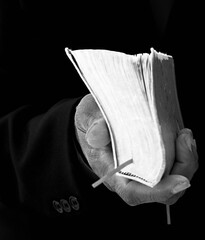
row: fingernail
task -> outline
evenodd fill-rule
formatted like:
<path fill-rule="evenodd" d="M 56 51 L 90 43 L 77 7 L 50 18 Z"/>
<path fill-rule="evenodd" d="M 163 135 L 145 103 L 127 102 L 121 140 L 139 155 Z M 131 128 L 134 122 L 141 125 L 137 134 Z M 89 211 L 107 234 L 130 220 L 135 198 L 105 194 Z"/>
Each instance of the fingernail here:
<path fill-rule="evenodd" d="M 85 137 L 87 141 L 88 141 L 93 138 L 93 131 L 94 133 L 96 132 L 92 130 L 95 130 L 96 126 L 97 126 L 98 122 L 94 122 L 90 127 L 87 132 Z"/>
<path fill-rule="evenodd" d="M 109 133 L 106 124 L 107 123 L 103 120 L 105 119 L 101 119 L 92 124 L 92 125 L 88 130 L 85 136 L 85 138 L 89 145 L 93 147 L 98 148 L 103 147 L 109 144 L 110 140 L 110 138 Z"/>
<path fill-rule="evenodd" d="M 184 134 L 188 134 L 192 135 L 192 133 L 191 129 L 185 128 L 181 130 L 180 130 L 179 134 L 181 135 Z"/>
<path fill-rule="evenodd" d="M 184 190 L 190 187 L 191 186 L 189 182 L 187 181 L 180 183 L 175 186 L 172 190 L 172 193 L 175 194 Z"/>
<path fill-rule="evenodd" d="M 191 152 L 193 151 L 193 147 L 196 148 L 196 140 L 193 139 L 193 134 L 191 130 L 189 129 L 183 129 L 180 134 L 182 135 L 184 142 L 186 146 Z"/>

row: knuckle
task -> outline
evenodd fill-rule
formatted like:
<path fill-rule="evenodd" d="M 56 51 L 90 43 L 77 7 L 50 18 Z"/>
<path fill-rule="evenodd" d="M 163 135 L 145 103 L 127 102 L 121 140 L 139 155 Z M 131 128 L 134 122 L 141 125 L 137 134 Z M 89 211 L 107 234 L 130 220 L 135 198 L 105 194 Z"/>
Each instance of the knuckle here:
<path fill-rule="evenodd" d="M 167 192 L 160 195 L 156 197 L 155 198 L 155 202 L 161 203 L 164 204 L 169 204 L 169 200 L 176 197 L 177 196 L 173 195 L 174 194 L 170 192 L 172 191 L 167 191 Z"/>
<path fill-rule="evenodd" d="M 132 199 L 132 198 L 125 196 L 122 197 L 122 198 L 126 204 L 130 206 L 134 206 L 139 205 L 139 202 L 135 200 Z"/>
<path fill-rule="evenodd" d="M 129 192 L 124 190 L 123 188 L 123 190 L 120 188 L 119 187 L 117 191 L 116 191 L 117 193 L 127 205 L 132 206 L 136 206 L 141 204 L 144 203 L 141 199 L 142 198 L 139 198 L 135 196 L 133 196 L 133 193 L 129 191 Z"/>
<path fill-rule="evenodd" d="M 133 198 L 130 198 L 126 196 L 122 196 L 122 198 L 125 203 L 130 206 L 136 206 L 140 204 L 140 202 L 132 199 Z"/>
<path fill-rule="evenodd" d="M 89 128 L 95 119 L 100 117 L 101 115 L 101 113 L 97 104 L 91 94 L 87 94 L 82 98 L 80 102 L 76 108 L 75 119 L 76 126 L 77 126 L 85 131 Z"/>
<path fill-rule="evenodd" d="M 179 199 L 180 198 L 184 195 L 185 191 L 181 191 L 183 192 L 180 192 L 171 196 L 172 197 L 167 198 L 166 201 L 163 202 L 164 204 L 171 205 L 175 204 Z"/>

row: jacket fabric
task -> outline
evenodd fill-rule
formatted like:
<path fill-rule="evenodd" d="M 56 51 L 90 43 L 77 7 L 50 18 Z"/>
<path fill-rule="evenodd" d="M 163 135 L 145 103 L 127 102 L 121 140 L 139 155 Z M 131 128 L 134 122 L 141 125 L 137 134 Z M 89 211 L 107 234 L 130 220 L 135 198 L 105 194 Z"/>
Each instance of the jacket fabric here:
<path fill-rule="evenodd" d="M 130 237 L 135 237 L 137 233 L 149 234 L 148 226 L 156 226 L 155 230 L 166 226 L 166 215 L 165 206 L 154 203 L 131 207 L 125 204 L 115 193 L 110 191 L 102 184 L 94 190 L 90 185 L 98 179 L 89 166 L 75 137 L 74 119 L 75 109 L 82 98 L 88 92 L 63 50 L 66 46 L 72 49 L 92 48 L 109 49 L 132 54 L 148 52 L 150 47 L 154 47 L 158 51 L 164 52 L 174 56 L 176 68 L 177 84 L 185 125 L 193 130 L 199 147 L 199 135 L 201 131 L 196 127 L 204 125 L 199 123 L 197 108 L 190 108 L 194 103 L 198 104 L 200 96 L 201 72 L 195 69 L 203 69 L 202 61 L 197 61 L 197 54 L 202 55 L 203 31 L 200 9 L 200 5 L 181 1 L 167 1 L 174 4 L 166 19 L 167 4 L 163 8 L 155 7 L 155 2 L 162 3 L 166 1 L 139 1 L 133 4 L 118 1 L 117 5 L 111 2 L 71 1 L 32 0 L 28 1 L 20 0 L 1 0 L 0 5 L 0 154 L 0 240 L 10 239 L 38 239 L 43 236 L 47 239 L 62 239 L 66 237 L 79 236 L 94 238 L 101 236 L 106 237 L 113 232 L 116 237 L 124 233 Z M 186 226 L 198 225 L 200 219 L 197 214 L 201 212 L 200 197 L 197 187 L 201 181 L 197 177 L 191 182 L 192 186 L 181 200 L 171 207 L 171 216 L 173 225 Z"/>
<path fill-rule="evenodd" d="M 98 179 L 98 178 L 89 166 L 76 139 L 75 133 L 74 120 L 75 108 L 81 98 L 74 99 L 66 99 L 59 102 L 46 112 L 38 115 L 38 111 L 28 106 L 18 109 L 2 118 L 0 122 L 0 142 L 1 144 L 0 155 L 0 233 L 8 231 L 15 236 L 21 232 L 29 234 L 33 237 L 37 234 L 46 234 L 49 236 L 60 232 L 64 232 L 76 233 L 76 229 L 91 228 L 101 228 L 103 224 L 109 225 L 121 224 L 125 220 L 124 227 L 126 227 L 130 219 L 135 219 L 134 224 L 145 221 L 151 224 L 156 221 L 163 226 L 166 224 L 166 217 L 163 206 L 155 204 L 154 208 L 139 206 L 134 208 L 127 205 L 114 193 L 107 189 L 103 184 L 95 189 L 90 185 Z M 149 215 L 144 213 L 148 211 Z"/>

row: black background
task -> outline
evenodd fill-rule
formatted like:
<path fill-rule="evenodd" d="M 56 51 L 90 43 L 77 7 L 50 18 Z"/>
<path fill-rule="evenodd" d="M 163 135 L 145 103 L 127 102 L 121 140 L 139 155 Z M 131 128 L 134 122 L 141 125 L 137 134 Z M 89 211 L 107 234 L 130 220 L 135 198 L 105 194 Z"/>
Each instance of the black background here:
<path fill-rule="evenodd" d="M 203 141 L 202 137 L 203 127 L 204 95 L 204 73 L 203 25 L 204 19 L 203 6 L 196 1 L 175 1 L 169 16 L 167 24 L 164 29 L 157 24 L 149 1 L 120 1 L 116 2 L 97 1 L 93 2 L 87 1 L 32 1 L 3 0 L 1 4 L 1 16 L 0 81 L 0 117 L 23 105 L 33 104 L 44 111 L 63 98 L 71 98 L 84 95 L 88 92 L 72 65 L 65 54 L 64 48 L 68 47 L 72 49 L 87 48 L 95 48 L 115 50 L 133 54 L 137 53 L 150 52 L 150 47 L 154 47 L 156 50 L 170 54 L 174 57 L 178 95 L 185 126 L 193 130 L 198 148 L 200 167 L 192 182 L 192 186 L 181 201 L 172 207 L 173 211 L 180 212 L 183 217 L 175 220 L 174 212 L 172 217 L 174 222 L 181 224 L 182 218 L 185 224 L 190 223 L 197 227 L 203 217 L 202 211 L 203 207 L 203 152 Z M 159 8 L 159 12 L 164 10 Z M 159 23 L 163 20 L 159 18 Z"/>

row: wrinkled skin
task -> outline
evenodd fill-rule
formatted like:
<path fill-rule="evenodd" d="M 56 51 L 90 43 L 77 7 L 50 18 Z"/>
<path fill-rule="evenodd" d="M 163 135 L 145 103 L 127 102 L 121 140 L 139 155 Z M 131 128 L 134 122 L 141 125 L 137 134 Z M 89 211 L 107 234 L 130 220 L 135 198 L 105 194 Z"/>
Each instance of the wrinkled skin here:
<path fill-rule="evenodd" d="M 145 203 L 154 202 L 162 203 L 170 205 L 175 203 L 184 193 L 186 188 L 190 187 L 190 182 L 198 168 L 198 156 L 195 142 L 191 130 L 187 129 L 182 129 L 179 133 L 176 142 L 176 158 L 173 164 L 172 169 L 169 175 L 163 177 L 159 183 L 153 188 L 147 186 L 138 182 L 121 177 L 115 174 L 104 183 L 108 189 L 117 193 L 128 205 L 133 206 Z M 109 132 L 105 121 L 94 99 L 91 94 L 87 94 L 81 101 L 77 107 L 75 115 L 75 119 L 76 135 L 85 156 L 90 166 L 97 176 L 100 178 L 105 175 L 114 168 L 114 162 L 113 158 Z M 172 190 L 176 187 L 180 185 L 176 193 Z"/>

